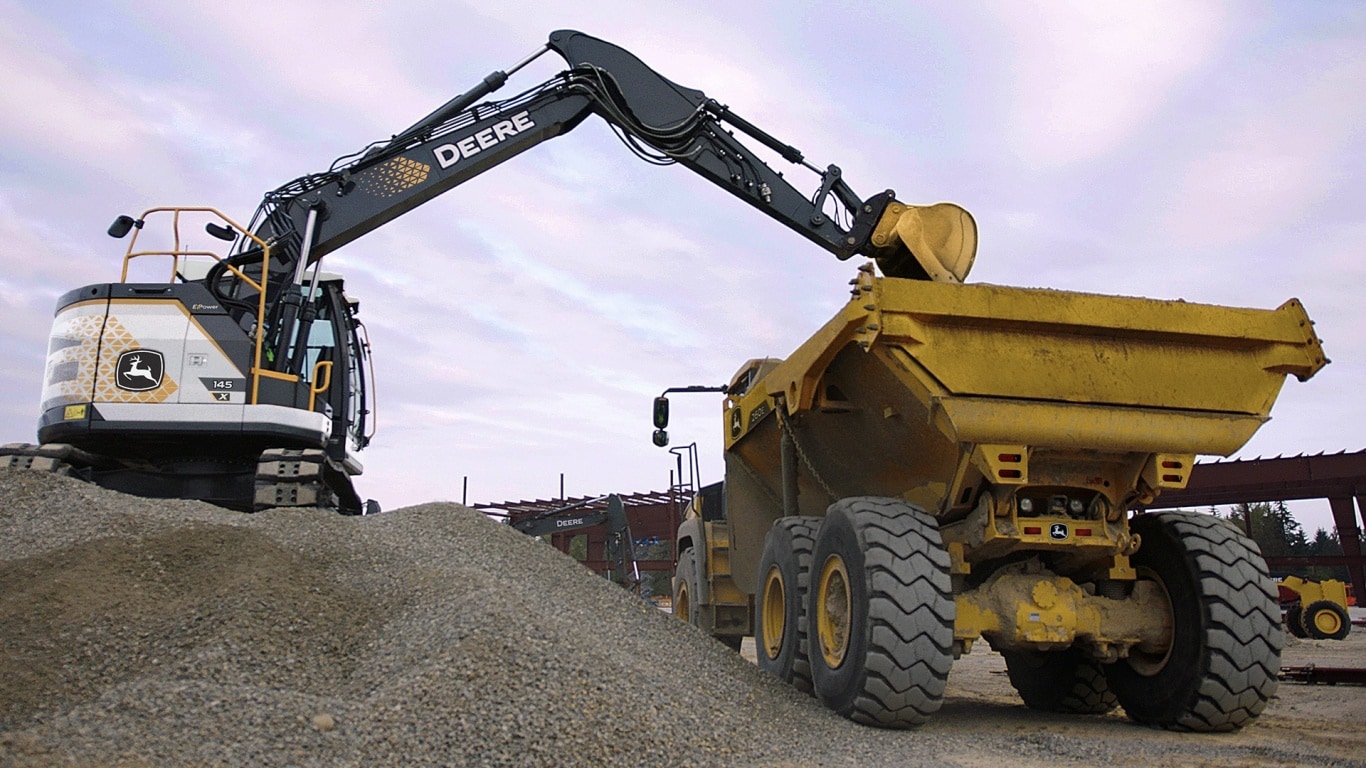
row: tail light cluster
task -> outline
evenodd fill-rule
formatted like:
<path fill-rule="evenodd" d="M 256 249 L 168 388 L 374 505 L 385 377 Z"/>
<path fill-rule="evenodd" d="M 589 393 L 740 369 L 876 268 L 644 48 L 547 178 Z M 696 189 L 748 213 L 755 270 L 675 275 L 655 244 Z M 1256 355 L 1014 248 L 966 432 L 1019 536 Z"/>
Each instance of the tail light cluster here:
<path fill-rule="evenodd" d="M 1016 512 L 1019 517 L 1069 518 L 1083 520 L 1096 520 L 1111 519 L 1112 505 L 1102 493 L 1085 489 L 1028 489 L 1020 492 L 1016 497 Z"/>

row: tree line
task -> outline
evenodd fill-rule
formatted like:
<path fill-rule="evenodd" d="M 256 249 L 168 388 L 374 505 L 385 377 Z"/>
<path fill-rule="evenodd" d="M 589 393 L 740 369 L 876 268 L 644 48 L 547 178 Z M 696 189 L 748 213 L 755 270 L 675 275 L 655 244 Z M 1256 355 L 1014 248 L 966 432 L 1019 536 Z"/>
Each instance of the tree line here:
<path fill-rule="evenodd" d="M 1251 538 L 1260 546 L 1264 557 L 1342 555 L 1343 551 L 1336 532 L 1318 528 L 1312 537 L 1307 535 L 1283 501 L 1238 504 L 1224 514 L 1212 508 L 1211 513 L 1233 522 L 1240 530 L 1247 532 L 1249 518 Z M 1278 568 L 1272 570 L 1274 576 L 1281 577 L 1292 575 L 1311 580 L 1338 579 L 1346 582 L 1349 578 L 1346 566 L 1314 566 L 1312 567 Z"/>

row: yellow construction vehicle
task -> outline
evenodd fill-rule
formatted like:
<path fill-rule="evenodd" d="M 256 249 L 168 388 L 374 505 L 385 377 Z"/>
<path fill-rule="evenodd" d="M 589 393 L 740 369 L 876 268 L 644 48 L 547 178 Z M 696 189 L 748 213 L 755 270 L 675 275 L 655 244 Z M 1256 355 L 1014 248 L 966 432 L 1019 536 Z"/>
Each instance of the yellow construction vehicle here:
<path fill-rule="evenodd" d="M 743 635 L 755 636 L 758 663 L 856 721 L 892 728 L 921 724 L 939 708 L 952 661 L 982 638 L 1004 655 L 1011 681 L 1031 708 L 1078 713 L 1103 713 L 1121 704 L 1132 719 L 1162 727 L 1199 731 L 1235 730 L 1258 716 L 1275 690 L 1282 637 L 1274 586 L 1257 546 L 1229 524 L 1212 516 L 1182 512 L 1130 515 L 1165 489 L 1185 487 L 1195 455 L 1234 453 L 1266 419 L 1287 373 L 1305 381 L 1327 362 L 1304 308 L 1294 299 L 1273 311 L 963 283 L 976 251 L 972 218 L 954 206 L 920 209 L 893 203 L 874 229 L 873 242 L 918 261 L 929 280 L 877 276 L 871 263 L 859 269 L 848 305 L 786 359 L 753 359 L 737 372 L 724 394 L 725 482 L 702 493 L 678 533 L 677 613 L 734 646 Z M 668 401 L 655 400 L 656 444 L 667 444 Z"/>
<path fill-rule="evenodd" d="M 1277 585 L 1281 606 L 1285 611 L 1284 618 L 1285 626 L 1294 636 L 1302 638 L 1342 640 L 1349 634 L 1351 627 L 1347 586 L 1344 582 L 1336 580 L 1310 581 L 1294 576 L 1283 578 Z"/>

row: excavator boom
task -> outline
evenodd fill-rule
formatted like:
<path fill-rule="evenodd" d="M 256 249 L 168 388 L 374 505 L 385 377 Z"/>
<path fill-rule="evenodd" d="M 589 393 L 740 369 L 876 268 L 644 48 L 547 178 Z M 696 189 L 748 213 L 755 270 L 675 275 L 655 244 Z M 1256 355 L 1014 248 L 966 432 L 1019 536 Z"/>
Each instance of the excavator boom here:
<path fill-rule="evenodd" d="M 858 253 L 877 258 L 888 274 L 925 279 L 960 279 L 964 276 L 923 264 L 940 264 L 927 247 L 910 259 L 900 212 L 922 210 L 895 202 L 891 189 L 861 200 L 843 179 L 837 165 L 820 169 L 808 163 L 799 150 L 769 135 L 701 91 L 681 86 L 660 75 L 627 50 L 579 32 L 564 30 L 553 32 L 545 46 L 505 72 L 493 72 L 474 87 L 387 141 L 338 162 L 328 172 L 301 177 L 267 194 L 257 215 L 259 237 L 276 241 L 276 253 L 286 261 L 313 261 L 452 188 L 545 141 L 573 129 L 590 114 L 598 114 L 642 158 L 657 164 L 680 163 L 844 260 Z M 475 103 L 503 85 L 509 76 L 549 49 L 564 57 L 570 68 L 536 87 L 503 101 Z M 811 193 L 801 191 L 748 149 L 735 132 L 755 140 L 791 163 L 801 165 L 818 175 L 818 187 Z M 961 250 L 965 238 L 975 253 L 975 229 L 966 238 L 960 233 L 928 238 L 948 241 Z M 971 218 L 963 214 L 951 223 L 971 227 Z M 932 244 L 913 233 L 910 240 L 922 245 Z"/>

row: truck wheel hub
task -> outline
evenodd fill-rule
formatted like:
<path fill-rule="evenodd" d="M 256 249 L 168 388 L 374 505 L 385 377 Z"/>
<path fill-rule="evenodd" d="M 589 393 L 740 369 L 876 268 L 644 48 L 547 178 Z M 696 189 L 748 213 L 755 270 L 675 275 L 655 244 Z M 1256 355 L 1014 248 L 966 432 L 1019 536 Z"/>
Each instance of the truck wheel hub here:
<path fill-rule="evenodd" d="M 817 588 L 816 621 L 820 650 L 829 669 L 836 669 L 843 663 L 848 649 L 852 619 L 851 612 L 851 597 L 848 574 L 843 559 L 837 555 L 831 555 L 822 566 Z"/>
<path fill-rule="evenodd" d="M 1165 610 L 1163 618 L 1170 630 L 1167 634 L 1167 642 L 1160 648 L 1145 647 L 1141 645 L 1133 647 L 1126 662 L 1139 674 L 1148 677 L 1156 675 L 1164 669 L 1170 659 L 1175 641 L 1175 618 L 1170 594 L 1165 584 L 1157 574 L 1148 568 L 1138 568 L 1139 579 L 1153 582 L 1158 585 Z"/>
<path fill-rule="evenodd" d="M 785 630 L 786 608 L 786 593 L 780 569 L 775 564 L 769 570 L 765 578 L 762 602 L 763 651 L 769 660 L 776 660 L 781 652 Z"/>
<path fill-rule="evenodd" d="M 1342 627 L 1342 623 L 1338 614 L 1331 610 L 1325 609 L 1318 610 L 1312 618 L 1313 625 L 1319 632 L 1326 636 L 1330 636 L 1334 635 L 1340 631 Z"/>

